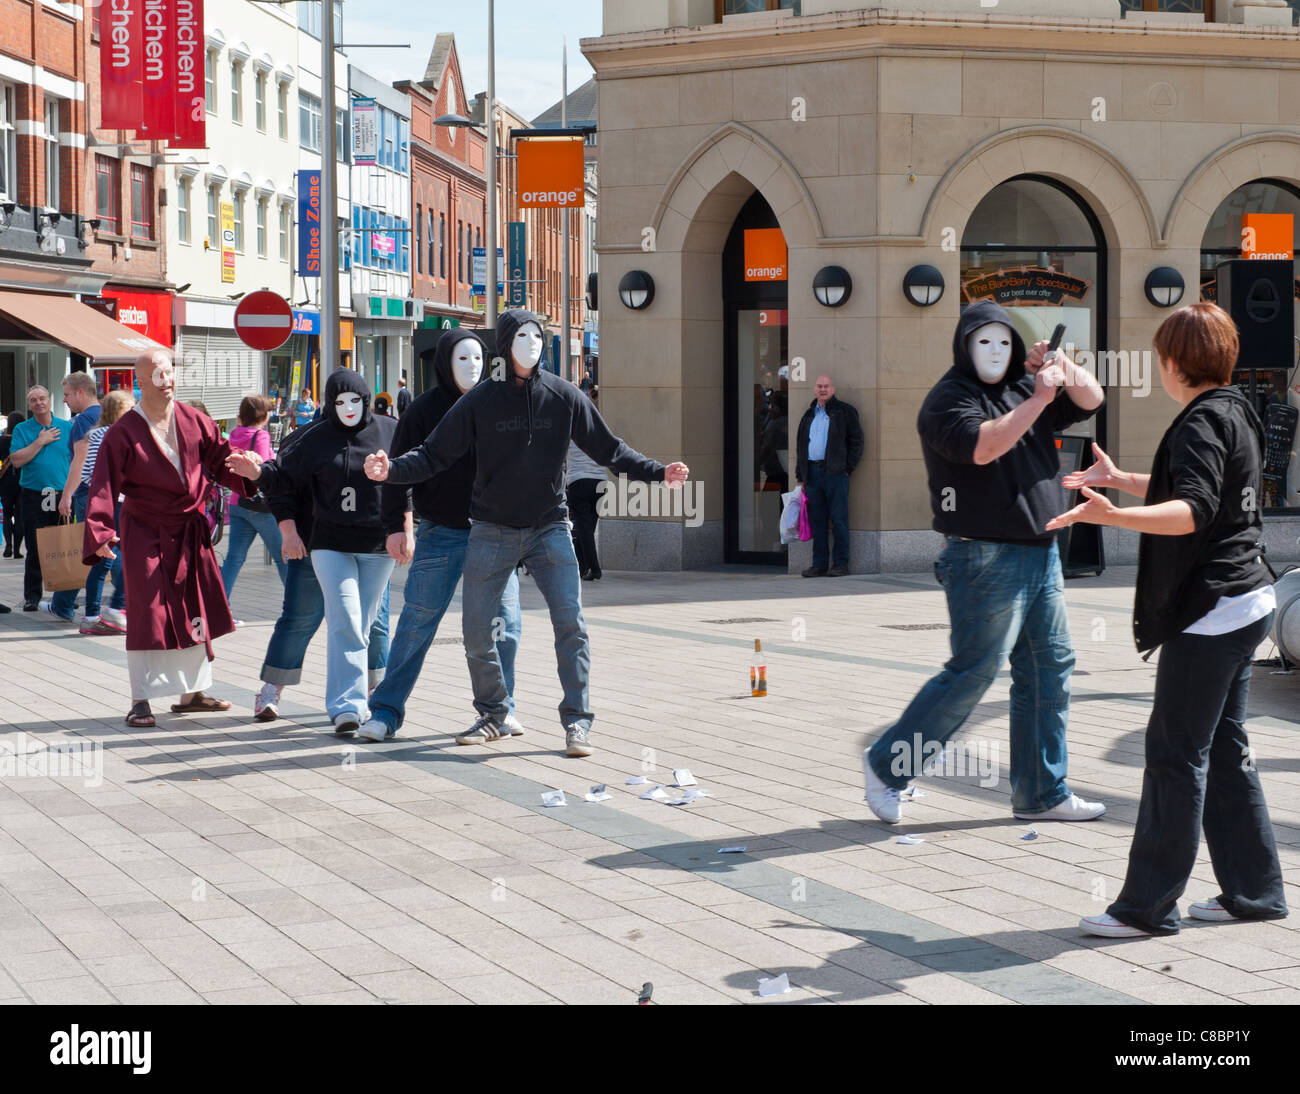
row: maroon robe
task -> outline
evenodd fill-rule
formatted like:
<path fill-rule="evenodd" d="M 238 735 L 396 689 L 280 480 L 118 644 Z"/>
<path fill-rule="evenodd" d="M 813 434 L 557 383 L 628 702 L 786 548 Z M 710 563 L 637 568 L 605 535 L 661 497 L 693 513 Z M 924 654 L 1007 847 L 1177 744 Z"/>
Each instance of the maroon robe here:
<path fill-rule="evenodd" d="M 182 474 L 178 474 L 155 440 L 148 422 L 134 409 L 121 417 L 103 437 L 89 488 L 82 561 L 92 566 L 98 549 L 118 534 L 127 598 L 127 650 L 180 650 L 204 643 L 212 660 L 211 640 L 235 629 L 212 544 L 204 506 L 213 480 L 247 497 L 256 491 L 242 478 L 226 471 L 225 461 L 232 451 L 211 418 L 178 401 L 173 407 Z M 125 495 L 119 526 L 114 524 L 115 498 Z"/>

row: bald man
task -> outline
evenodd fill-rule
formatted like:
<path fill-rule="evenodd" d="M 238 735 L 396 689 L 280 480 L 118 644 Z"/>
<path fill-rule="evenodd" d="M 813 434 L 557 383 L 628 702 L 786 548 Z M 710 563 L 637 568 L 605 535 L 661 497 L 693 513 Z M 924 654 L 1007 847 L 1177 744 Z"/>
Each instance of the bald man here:
<path fill-rule="evenodd" d="M 138 358 L 134 369 L 142 400 L 104 434 L 90 485 L 82 559 L 88 566 L 121 550 L 127 598 L 127 655 L 133 701 L 125 722 L 136 729 L 155 725 L 149 700 L 162 695 L 179 695 L 172 713 L 227 711 L 231 703 L 204 695 L 211 682 L 212 640 L 235 629 L 212 547 L 204 504 L 212 480 L 246 496 L 256 490 L 224 467 L 231 450 L 210 418 L 175 399 L 175 370 L 169 354 L 155 350 Z M 114 523 L 114 503 L 119 494 L 125 495 L 119 526 Z"/>
<path fill-rule="evenodd" d="M 849 554 L 848 498 L 849 476 L 861 460 L 864 449 L 864 437 L 855 408 L 835 397 L 835 388 L 829 375 L 820 375 L 815 382 L 815 398 L 802 418 L 798 429 L 796 475 L 806 494 L 813 534 L 813 565 L 802 571 L 802 577 L 842 576 L 848 573 Z M 832 557 L 828 525 L 834 536 Z"/>

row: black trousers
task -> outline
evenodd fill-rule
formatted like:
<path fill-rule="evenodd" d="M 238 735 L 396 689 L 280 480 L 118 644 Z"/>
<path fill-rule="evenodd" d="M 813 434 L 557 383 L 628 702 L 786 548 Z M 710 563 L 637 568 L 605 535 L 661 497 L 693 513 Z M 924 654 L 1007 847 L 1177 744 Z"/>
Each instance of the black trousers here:
<path fill-rule="evenodd" d="M 23 525 L 21 513 L 21 489 L 16 486 L 11 490 L 6 486 L 0 488 L 0 502 L 3 506 L 3 542 L 6 549 L 22 549 L 23 537 Z M 4 478 L 16 478 L 18 471 L 10 470 Z"/>
<path fill-rule="evenodd" d="M 573 527 L 572 537 L 581 575 L 591 573 L 599 577 L 602 573 L 597 550 L 595 535 L 598 519 L 597 507 L 599 498 L 597 487 L 602 480 L 592 479 L 578 479 L 567 486 L 567 501 Z"/>
<path fill-rule="evenodd" d="M 1268 919 L 1286 916 L 1282 874 L 1271 823 L 1244 727 L 1253 654 L 1271 627 L 1272 615 L 1228 634 L 1215 636 L 1180 634 L 1163 645 L 1158 666 L 1154 703 L 1146 734 L 1146 762 L 1138 817 L 1124 887 L 1108 913 L 1123 923 L 1159 934 L 1177 933 L 1180 922 L 1177 904 L 1192 871 L 1203 829 L 1215 876 L 1222 890 L 1216 899 L 1232 914 L 1243 919 Z"/>
<path fill-rule="evenodd" d="M 26 552 L 24 572 L 24 599 L 26 603 L 38 602 L 42 599 L 43 583 L 36 537 L 38 529 L 59 523 L 58 503 L 61 499 L 61 491 L 51 491 L 48 495 L 42 491 L 23 488 L 22 493 L 22 517 L 24 544 Z"/>

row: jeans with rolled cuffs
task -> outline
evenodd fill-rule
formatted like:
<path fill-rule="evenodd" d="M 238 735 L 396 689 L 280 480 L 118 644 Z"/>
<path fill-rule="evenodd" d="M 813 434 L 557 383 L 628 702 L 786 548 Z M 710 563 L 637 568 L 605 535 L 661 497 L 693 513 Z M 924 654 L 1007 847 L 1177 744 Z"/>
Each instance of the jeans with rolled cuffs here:
<path fill-rule="evenodd" d="M 1074 653 L 1068 627 L 1062 570 L 1056 540 L 1042 547 L 948 537 L 934 568 L 947 596 L 951 625 L 951 656 L 940 673 L 925 684 L 898 720 L 867 751 L 863 758 L 886 785 L 902 791 L 922 770 L 923 762 L 957 733 L 1010 657 L 1011 681 L 1009 714 L 1011 803 L 1015 812 L 1045 811 L 1068 799 L 1066 733 Z"/>
<path fill-rule="evenodd" d="M 406 703 L 414 689 L 426 657 L 463 573 L 470 530 L 447 527 L 423 520 L 417 532 L 415 550 L 403 592 L 404 604 L 392 641 L 387 674 L 370 699 L 371 717 L 385 723 L 391 737 L 404 723 Z M 499 605 L 496 647 L 504 676 L 509 712 L 514 710 L 515 661 L 521 630 L 518 576 L 512 569 Z"/>

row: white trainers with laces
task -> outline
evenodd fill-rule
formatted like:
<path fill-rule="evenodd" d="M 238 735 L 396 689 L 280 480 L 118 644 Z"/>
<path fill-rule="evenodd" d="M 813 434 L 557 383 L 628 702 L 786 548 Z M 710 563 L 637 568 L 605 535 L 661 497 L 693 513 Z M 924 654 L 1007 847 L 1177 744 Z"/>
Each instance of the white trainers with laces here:
<path fill-rule="evenodd" d="M 489 715 L 482 715 L 476 721 L 466 732 L 456 737 L 455 742 L 459 745 L 476 745 L 499 739 L 510 734 L 510 729 L 498 723 Z"/>
<path fill-rule="evenodd" d="M 513 713 L 507 715 L 502 725 L 509 730 L 510 736 L 523 736 L 526 730 Z"/>
<path fill-rule="evenodd" d="M 1018 819 L 1034 821 L 1089 821 L 1097 819 L 1105 814 L 1107 808 L 1101 803 L 1088 802 L 1071 793 L 1067 799 L 1048 809 L 1036 812 L 1013 811 L 1013 815 Z"/>
<path fill-rule="evenodd" d="M 1206 900 L 1193 903 L 1188 907 L 1188 914 L 1194 919 L 1213 922 L 1225 922 L 1239 919 L 1220 904 L 1214 897 Z"/>
<path fill-rule="evenodd" d="M 1130 926 L 1105 913 L 1096 916 L 1086 917 L 1080 920 L 1079 927 L 1086 933 L 1097 936 L 1117 938 L 1140 937 L 1149 936 L 1150 932 Z"/>
<path fill-rule="evenodd" d="M 901 821 L 902 801 L 901 792 L 885 785 L 873 769 L 864 750 L 862 761 L 865 783 L 865 799 L 869 807 L 879 820 L 889 824 L 897 824 Z"/>
<path fill-rule="evenodd" d="M 283 687 L 266 681 L 255 698 L 254 707 L 255 720 L 262 722 L 267 722 L 275 720 L 279 717 L 278 706 Z"/>

